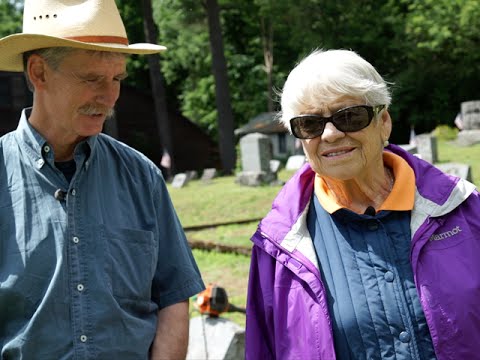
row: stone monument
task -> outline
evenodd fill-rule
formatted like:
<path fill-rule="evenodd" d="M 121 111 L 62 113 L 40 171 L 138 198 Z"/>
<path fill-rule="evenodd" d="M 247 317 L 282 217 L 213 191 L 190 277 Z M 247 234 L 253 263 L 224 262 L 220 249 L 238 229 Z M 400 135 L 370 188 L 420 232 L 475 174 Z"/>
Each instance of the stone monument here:
<path fill-rule="evenodd" d="M 237 174 L 236 182 L 242 185 L 256 186 L 271 182 L 276 180 L 276 174 L 273 174 L 270 167 L 270 161 L 272 158 L 271 140 L 268 136 L 258 133 L 252 133 L 245 136 L 240 139 L 240 146 L 242 167 L 242 171 Z"/>
<path fill-rule="evenodd" d="M 437 142 L 437 138 L 429 134 L 423 134 L 415 136 L 417 151 L 420 158 L 427 161 L 432 164 L 436 163 L 438 161 Z"/>
<path fill-rule="evenodd" d="M 476 100 L 474 101 L 467 101 L 461 103 L 461 111 L 462 131 L 458 132 L 456 143 L 461 146 L 469 146 L 480 142 L 480 100 Z"/>
<path fill-rule="evenodd" d="M 286 168 L 286 170 L 292 171 L 300 169 L 305 163 L 306 159 L 305 155 L 293 155 L 288 158 L 285 168 Z"/>
<path fill-rule="evenodd" d="M 241 327 L 230 320 L 219 317 L 198 316 L 190 319 L 189 334 L 189 342 L 186 360 L 210 359 L 221 360 L 243 360 L 245 351 L 245 330 Z"/>
<path fill-rule="evenodd" d="M 181 188 L 185 186 L 188 182 L 189 181 L 186 173 L 178 173 L 180 174 L 176 174 L 174 178 L 173 177 L 172 186 L 174 188 Z"/>
<path fill-rule="evenodd" d="M 448 174 L 456 176 L 462 178 L 471 182 L 473 182 L 470 165 L 461 163 L 449 162 L 451 163 L 445 163 L 435 164 L 435 166 L 444 172 Z"/>

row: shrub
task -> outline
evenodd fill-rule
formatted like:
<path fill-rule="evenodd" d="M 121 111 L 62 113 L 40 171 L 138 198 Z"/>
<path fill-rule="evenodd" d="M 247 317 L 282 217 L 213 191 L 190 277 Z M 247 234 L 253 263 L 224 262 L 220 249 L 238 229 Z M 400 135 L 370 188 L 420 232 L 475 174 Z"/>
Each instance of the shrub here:
<path fill-rule="evenodd" d="M 439 125 L 433 130 L 432 135 L 434 135 L 437 139 L 446 141 L 455 140 L 458 134 L 458 130 L 457 128 L 446 125 Z"/>

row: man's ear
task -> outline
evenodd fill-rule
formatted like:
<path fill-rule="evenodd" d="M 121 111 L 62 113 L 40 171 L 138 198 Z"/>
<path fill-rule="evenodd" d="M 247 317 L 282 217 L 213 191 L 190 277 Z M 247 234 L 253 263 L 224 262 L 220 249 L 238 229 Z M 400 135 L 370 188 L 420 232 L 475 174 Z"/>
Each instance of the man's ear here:
<path fill-rule="evenodd" d="M 30 81 L 36 90 L 44 89 L 46 85 L 46 77 L 47 65 L 44 59 L 40 56 L 36 54 L 32 54 L 29 58 L 27 64 L 27 68 L 26 70 L 28 74 Z"/>

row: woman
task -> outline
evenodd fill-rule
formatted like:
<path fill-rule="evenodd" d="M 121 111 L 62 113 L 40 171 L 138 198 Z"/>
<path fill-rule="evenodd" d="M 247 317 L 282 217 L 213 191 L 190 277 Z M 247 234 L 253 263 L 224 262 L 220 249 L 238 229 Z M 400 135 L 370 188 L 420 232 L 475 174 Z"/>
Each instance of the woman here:
<path fill-rule="evenodd" d="M 252 239 L 253 247 L 247 306 L 246 357 L 251 359 L 479 359 L 478 343 L 480 337 L 480 197 L 473 184 L 445 174 L 426 162 L 413 156 L 396 146 L 387 144 L 393 125 L 388 110 L 391 100 L 388 86 L 372 65 L 350 50 L 314 51 L 289 74 L 282 95 L 282 122 L 301 141 L 308 163 L 293 176 L 274 201 L 271 212 L 261 222 Z"/>

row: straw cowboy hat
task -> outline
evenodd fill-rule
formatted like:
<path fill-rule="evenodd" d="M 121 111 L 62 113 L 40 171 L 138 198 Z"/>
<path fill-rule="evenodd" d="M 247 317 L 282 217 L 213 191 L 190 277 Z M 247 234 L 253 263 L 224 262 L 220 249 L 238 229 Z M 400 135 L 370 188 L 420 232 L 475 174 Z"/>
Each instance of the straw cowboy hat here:
<path fill-rule="evenodd" d="M 134 54 L 147 54 L 156 53 L 166 49 L 164 46 L 145 43 L 129 44 L 125 28 L 114 0 L 25 0 L 23 22 L 23 33 L 15 34 L 0 39 L 0 70 L 19 72 L 23 71 L 23 65 L 22 54 L 31 50 L 50 47 L 70 47 L 89 50 L 107 51 Z"/>

